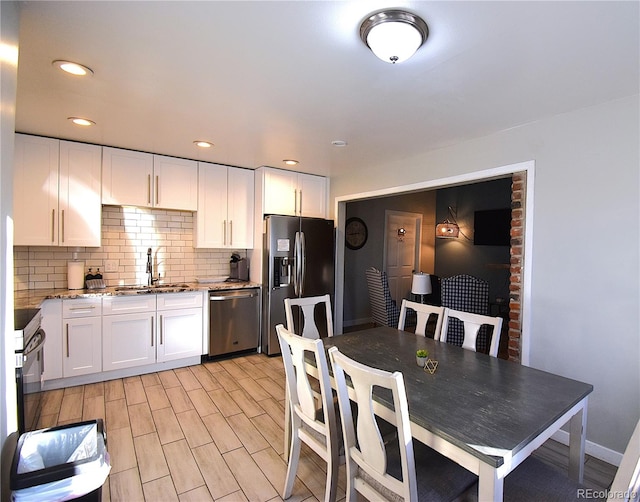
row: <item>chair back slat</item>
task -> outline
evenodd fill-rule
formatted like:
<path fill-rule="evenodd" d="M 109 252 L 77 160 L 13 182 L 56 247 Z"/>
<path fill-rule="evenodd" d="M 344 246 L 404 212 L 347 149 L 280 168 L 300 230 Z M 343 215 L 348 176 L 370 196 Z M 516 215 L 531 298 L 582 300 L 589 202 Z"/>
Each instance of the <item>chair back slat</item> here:
<path fill-rule="evenodd" d="M 486 325 L 492 327 L 491 341 L 488 352 L 492 357 L 497 357 L 498 353 L 503 320 L 501 317 L 495 317 L 454 310 L 455 309 L 445 308 L 443 318 L 441 341 L 460 345 L 465 349 L 474 351 L 481 350 L 478 343 L 478 337 L 481 327 Z M 451 325 L 450 320 L 459 320 L 463 327 L 462 334 L 462 343 L 452 342 L 450 334 Z"/>
<path fill-rule="evenodd" d="M 416 324 L 415 334 L 426 336 L 427 326 L 431 315 L 436 316 L 435 327 L 433 337 L 435 340 L 439 340 L 441 335 L 441 329 L 443 320 L 444 308 L 439 306 L 418 303 L 403 299 L 401 306 L 398 327 L 399 330 L 404 330 L 407 316 L 407 310 L 410 309 L 416 312 L 417 319 Z"/>

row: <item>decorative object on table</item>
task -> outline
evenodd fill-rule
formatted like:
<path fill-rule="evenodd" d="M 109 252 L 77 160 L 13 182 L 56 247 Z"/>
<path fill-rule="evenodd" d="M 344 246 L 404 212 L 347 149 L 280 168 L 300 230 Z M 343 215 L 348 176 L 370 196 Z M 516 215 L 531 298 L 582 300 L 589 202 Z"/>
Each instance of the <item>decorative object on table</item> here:
<path fill-rule="evenodd" d="M 352 250 L 356 250 L 362 248 L 366 243 L 368 236 L 368 230 L 364 221 L 357 217 L 352 217 L 347 219 L 345 226 L 345 242 L 347 247 Z"/>
<path fill-rule="evenodd" d="M 420 296 L 420 303 L 424 303 L 424 295 L 428 295 L 432 293 L 431 278 L 429 274 L 425 274 L 421 272 L 413 273 L 411 292 L 413 295 Z"/>
<path fill-rule="evenodd" d="M 438 361 L 436 360 L 432 360 L 431 358 L 427 358 L 427 359 L 423 368 L 425 372 L 426 371 L 433 375 L 435 372 L 438 366 Z"/>
<path fill-rule="evenodd" d="M 416 352 L 416 361 L 417 365 L 423 368 L 424 368 L 427 361 L 428 355 L 429 355 L 427 350 L 422 349 L 418 349 Z"/>

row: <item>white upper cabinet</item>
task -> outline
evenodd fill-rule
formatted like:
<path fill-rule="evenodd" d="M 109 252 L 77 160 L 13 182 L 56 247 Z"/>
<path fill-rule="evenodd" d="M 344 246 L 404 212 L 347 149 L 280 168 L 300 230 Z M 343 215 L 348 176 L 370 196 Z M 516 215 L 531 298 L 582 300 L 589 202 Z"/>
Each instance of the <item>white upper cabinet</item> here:
<path fill-rule="evenodd" d="M 152 190 L 154 195 L 153 206 L 159 208 L 192 211 L 196 211 L 197 207 L 198 185 L 198 169 L 196 161 L 154 155 L 154 185 Z"/>
<path fill-rule="evenodd" d="M 261 168 L 257 171 L 260 178 L 261 193 L 257 196 L 262 199 L 262 214 L 276 214 L 298 216 L 326 218 L 327 214 L 327 179 L 324 177 L 271 168 Z"/>
<path fill-rule="evenodd" d="M 197 206 L 197 162 L 188 160 L 108 147 L 103 147 L 102 181 L 102 203 L 112 205 L 127 205 L 191 211 L 195 211 Z"/>
<path fill-rule="evenodd" d="M 254 172 L 250 170 L 200 162 L 198 172 L 198 205 L 196 215 L 196 233 L 194 241 L 194 248 L 223 248 L 244 249 L 253 248 Z"/>
<path fill-rule="evenodd" d="M 73 246 L 97 247 L 101 245 L 101 205 L 100 194 L 101 146 L 59 140 L 55 139 L 15 134 L 14 203 L 14 245 Z"/>

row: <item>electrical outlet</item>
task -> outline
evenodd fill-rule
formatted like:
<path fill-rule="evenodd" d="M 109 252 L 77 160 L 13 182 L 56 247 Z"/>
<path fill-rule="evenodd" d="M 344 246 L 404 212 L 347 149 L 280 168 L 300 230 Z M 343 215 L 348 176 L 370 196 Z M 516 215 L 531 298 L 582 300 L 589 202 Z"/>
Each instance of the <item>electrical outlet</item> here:
<path fill-rule="evenodd" d="M 117 272 L 118 264 L 117 260 L 106 260 L 105 263 L 105 272 Z"/>

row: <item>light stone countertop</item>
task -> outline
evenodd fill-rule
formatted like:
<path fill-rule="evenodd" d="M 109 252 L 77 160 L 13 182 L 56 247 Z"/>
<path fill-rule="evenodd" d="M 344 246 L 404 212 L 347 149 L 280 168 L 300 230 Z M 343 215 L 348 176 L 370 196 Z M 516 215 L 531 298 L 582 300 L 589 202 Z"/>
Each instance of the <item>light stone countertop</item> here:
<path fill-rule="evenodd" d="M 53 299 L 69 299 L 92 298 L 110 296 L 130 296 L 140 294 L 159 294 L 194 291 L 225 290 L 253 288 L 260 288 L 261 284 L 250 282 L 185 283 L 160 284 L 149 288 L 143 285 L 129 286 L 110 286 L 105 288 L 88 290 L 48 289 L 34 289 L 14 291 L 14 298 L 15 308 L 39 308 L 44 300 Z"/>

